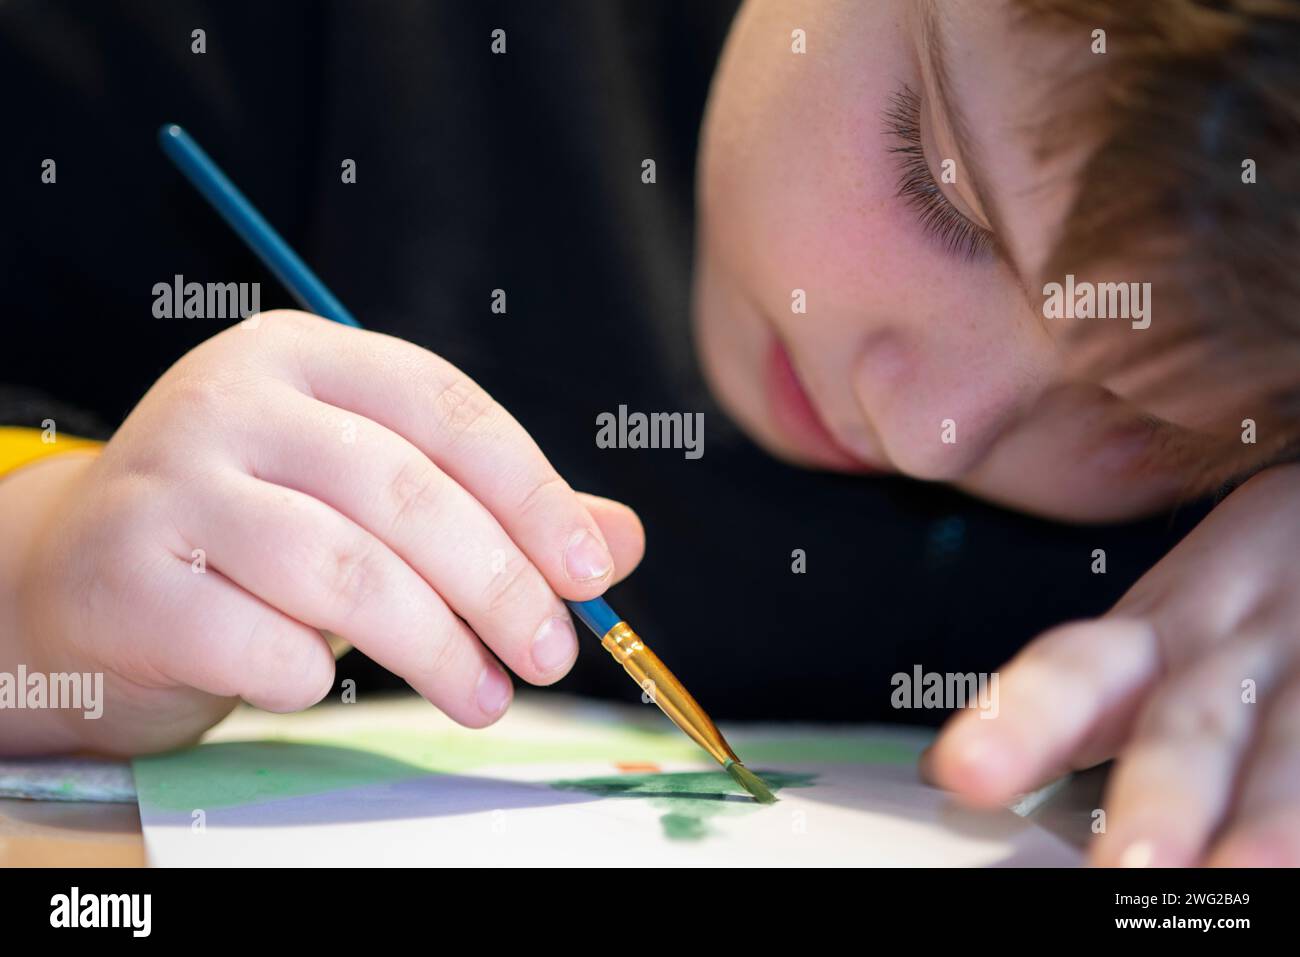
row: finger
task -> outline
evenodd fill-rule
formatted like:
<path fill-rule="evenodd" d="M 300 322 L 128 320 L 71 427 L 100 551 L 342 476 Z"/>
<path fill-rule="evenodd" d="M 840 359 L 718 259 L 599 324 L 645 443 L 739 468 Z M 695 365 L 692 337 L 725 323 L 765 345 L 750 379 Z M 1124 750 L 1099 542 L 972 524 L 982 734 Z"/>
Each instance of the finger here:
<path fill-rule="evenodd" d="M 273 389 L 263 415 L 252 428 L 247 454 L 258 478 L 302 492 L 332 507 L 380 540 L 419 574 L 511 669 L 533 684 L 548 684 L 567 673 L 579 651 L 571 617 L 542 575 L 504 531 L 493 515 L 406 439 L 367 419 L 309 398 L 284 385 L 281 394 Z"/>
<path fill-rule="evenodd" d="M 159 601 L 146 613 L 135 616 L 141 627 L 135 636 L 159 672 L 175 683 L 221 697 L 238 697 L 263 710 L 282 713 L 304 709 L 320 701 L 330 690 L 334 677 L 334 659 L 321 633 L 288 616 L 238 586 L 203 561 L 160 551 L 156 573 Z"/>
<path fill-rule="evenodd" d="M 1300 867 L 1300 675 L 1293 670 L 1287 682 L 1274 692 L 1274 700 L 1256 705 L 1265 709 L 1254 750 L 1248 759 L 1230 823 L 1209 854 L 1207 863 L 1212 866 L 1249 867 Z"/>
<path fill-rule="evenodd" d="M 440 357 L 400 339 L 344 327 L 301 314 L 285 313 L 261 327 L 292 326 L 294 366 L 281 371 L 303 391 L 329 404 L 356 412 L 405 437 L 488 508 L 560 596 L 574 601 L 600 596 L 612 580 L 613 561 L 599 527 L 522 426 L 471 379 Z"/>
<path fill-rule="evenodd" d="M 1248 750 L 1256 713 L 1255 706 L 1243 702 L 1242 681 L 1248 677 L 1269 688 L 1278 656 L 1276 642 L 1248 636 L 1225 644 L 1190 666 L 1163 679 L 1143 709 L 1109 781 L 1105 798 L 1106 828 L 1091 847 L 1091 860 L 1102 866 L 1188 866 L 1200 860 L 1228 808 L 1237 771 Z"/>
<path fill-rule="evenodd" d="M 611 583 L 623 580 L 638 566 L 645 553 L 645 530 L 635 511 L 620 502 L 587 493 L 579 492 L 578 498 L 599 526 L 613 556 L 615 568 Z"/>
<path fill-rule="evenodd" d="M 1155 634 L 1145 622 L 1116 618 L 1063 625 L 1034 641 L 998 674 L 994 710 L 966 710 L 954 716 L 937 740 L 927 761 L 927 771 L 939 784 L 980 805 L 995 805 L 1035 788 L 1068 769 L 1089 766 L 1104 758 L 1096 756 L 1117 742 L 1130 721 L 1136 703 L 1159 671 L 1159 649 Z"/>
<path fill-rule="evenodd" d="M 212 474 L 195 507 L 174 510 L 186 541 L 206 551 L 207 563 L 244 589 L 308 626 L 341 634 L 379 664 L 403 677 L 419 692 L 456 721 L 477 728 L 496 720 L 510 701 L 510 682 L 495 659 L 417 573 L 371 534 L 325 504 L 302 493 L 230 470 Z"/>

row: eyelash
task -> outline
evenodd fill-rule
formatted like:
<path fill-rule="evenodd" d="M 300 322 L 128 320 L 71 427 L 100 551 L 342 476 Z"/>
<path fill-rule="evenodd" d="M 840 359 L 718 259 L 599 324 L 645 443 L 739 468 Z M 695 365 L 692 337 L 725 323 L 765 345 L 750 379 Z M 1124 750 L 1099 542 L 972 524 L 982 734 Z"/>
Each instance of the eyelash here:
<path fill-rule="evenodd" d="M 889 152 L 898 155 L 900 176 L 897 194 L 918 214 L 922 226 L 950 252 L 967 260 L 976 260 L 987 254 L 994 247 L 994 236 L 987 230 L 974 224 L 958 211 L 944 195 L 935 181 L 923 151 L 920 118 L 921 96 L 905 85 L 891 96 L 890 104 L 885 113 L 886 133 L 898 139 L 901 145 L 890 146 Z"/>

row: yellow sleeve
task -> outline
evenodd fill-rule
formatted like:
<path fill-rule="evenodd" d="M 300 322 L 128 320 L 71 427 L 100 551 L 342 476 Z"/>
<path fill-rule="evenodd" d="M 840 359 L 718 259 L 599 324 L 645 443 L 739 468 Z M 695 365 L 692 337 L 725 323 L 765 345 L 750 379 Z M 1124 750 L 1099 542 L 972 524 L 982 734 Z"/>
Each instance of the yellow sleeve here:
<path fill-rule="evenodd" d="M 21 467 L 48 456 L 74 451 L 95 451 L 104 444 L 97 441 L 59 434 L 53 442 L 45 441 L 46 433 L 39 429 L 16 427 L 0 427 L 0 477 Z"/>

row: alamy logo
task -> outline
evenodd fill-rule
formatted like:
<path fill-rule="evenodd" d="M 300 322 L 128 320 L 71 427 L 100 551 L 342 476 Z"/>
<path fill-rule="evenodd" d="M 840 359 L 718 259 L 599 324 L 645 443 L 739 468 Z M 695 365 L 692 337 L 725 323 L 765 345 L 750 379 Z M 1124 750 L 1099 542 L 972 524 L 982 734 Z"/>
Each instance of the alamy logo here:
<path fill-rule="evenodd" d="M 1076 282 L 1073 274 L 1067 274 L 1065 284 L 1050 282 L 1043 286 L 1044 303 L 1043 316 L 1049 319 L 1077 318 L 1130 319 L 1132 328 L 1140 330 L 1148 328 L 1151 322 L 1151 283 L 1108 283 Z"/>
<path fill-rule="evenodd" d="M 0 672 L 0 709 L 33 710 L 51 709 L 66 710 L 82 710 L 84 720 L 98 720 L 103 714 L 103 673 L 50 673 L 28 672 L 25 665 L 19 665 L 16 673 Z"/>
<path fill-rule="evenodd" d="M 151 894 L 82 894 L 77 886 L 73 886 L 68 894 L 56 894 L 51 899 L 50 926 L 56 928 L 130 928 L 134 937 L 149 937 L 151 930 Z"/>
<path fill-rule="evenodd" d="M 911 674 L 900 672 L 892 675 L 891 684 L 895 689 L 891 695 L 891 705 L 896 709 L 962 709 L 973 706 L 981 712 L 981 718 L 995 718 L 998 714 L 998 673 L 952 673 L 924 672 L 920 664 L 914 666 Z"/>
<path fill-rule="evenodd" d="M 210 283 L 185 282 L 182 275 L 176 274 L 171 283 L 161 282 L 155 284 L 152 291 L 154 296 L 153 312 L 154 318 L 245 319 L 260 311 L 260 283 Z"/>
<path fill-rule="evenodd" d="M 601 449 L 618 448 L 684 449 L 686 459 L 699 459 L 703 453 L 704 432 L 703 413 L 656 413 L 628 412 L 627 405 L 619 405 L 617 414 L 603 411 L 595 419 L 599 428 L 596 437 L 596 446 Z"/>

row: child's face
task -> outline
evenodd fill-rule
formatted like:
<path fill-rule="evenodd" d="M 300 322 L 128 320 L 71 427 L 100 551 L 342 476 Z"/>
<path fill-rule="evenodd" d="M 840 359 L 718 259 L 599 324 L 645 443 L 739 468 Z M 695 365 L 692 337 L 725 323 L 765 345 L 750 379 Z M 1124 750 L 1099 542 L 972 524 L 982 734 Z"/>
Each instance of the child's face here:
<path fill-rule="evenodd" d="M 707 374 L 727 409 L 769 450 L 797 463 L 850 471 L 885 470 L 952 482 L 982 496 L 1030 511 L 1081 519 L 1126 517 L 1162 503 L 1182 486 L 1168 452 L 1175 431 L 1123 407 L 1123 382 L 1080 385 L 1073 350 L 1062 347 L 1063 327 L 1043 320 L 1040 269 L 1074 194 L 1069 170 L 1088 143 L 1084 141 L 1047 163 L 1036 158 L 1036 126 L 1062 44 L 1089 44 L 1089 37 L 1044 35 L 1016 24 L 1011 0 L 946 0 L 932 20 L 924 0 L 749 0 L 736 20 L 714 81 L 700 163 L 700 229 L 696 284 L 697 333 Z M 932 176 L 941 193 L 919 211 L 899 189 L 908 172 L 928 187 Z M 936 47 L 942 47 L 947 103 L 936 80 Z M 792 52 L 795 29 L 805 31 L 807 53 Z M 957 182 L 942 184 L 944 159 L 952 159 Z M 1179 409 L 1145 409 L 1177 423 Z M 1122 321 L 1113 335 L 1143 335 Z M 807 312 L 795 310 L 802 289 Z M 916 121 L 920 140 L 907 134 Z"/>

